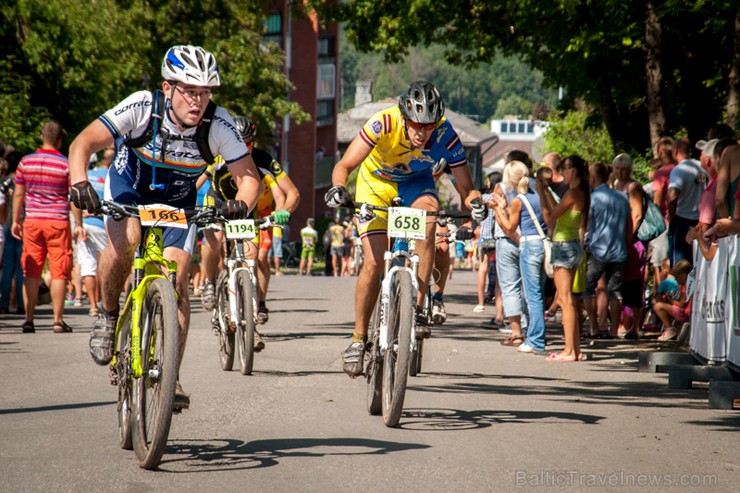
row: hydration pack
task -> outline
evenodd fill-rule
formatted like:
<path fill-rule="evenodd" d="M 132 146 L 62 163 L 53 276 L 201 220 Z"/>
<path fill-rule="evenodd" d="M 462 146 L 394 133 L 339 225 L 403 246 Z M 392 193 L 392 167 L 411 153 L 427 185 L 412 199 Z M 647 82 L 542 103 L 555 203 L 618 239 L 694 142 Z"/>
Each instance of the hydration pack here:
<path fill-rule="evenodd" d="M 142 146 L 151 141 L 154 136 L 154 127 L 155 119 L 158 119 L 159 123 L 158 128 L 161 128 L 161 124 L 164 120 L 164 114 L 166 106 L 164 93 L 160 90 L 156 90 L 152 92 L 153 100 L 149 121 L 146 129 L 142 135 L 134 138 L 126 138 L 124 142 L 129 148 L 137 148 Z M 201 156 L 209 165 L 213 163 L 215 158 L 208 144 L 208 138 L 213 117 L 217 106 L 210 100 L 203 117 L 197 126 L 196 131 L 192 139 L 196 144 Z M 173 139 L 183 139 L 182 137 L 169 135 L 162 135 L 163 142 Z"/>

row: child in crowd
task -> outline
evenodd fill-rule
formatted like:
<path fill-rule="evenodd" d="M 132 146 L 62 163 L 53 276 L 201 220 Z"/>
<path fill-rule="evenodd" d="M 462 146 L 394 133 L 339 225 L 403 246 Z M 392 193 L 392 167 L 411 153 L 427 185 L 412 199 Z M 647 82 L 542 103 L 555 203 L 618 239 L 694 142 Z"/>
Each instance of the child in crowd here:
<path fill-rule="evenodd" d="M 663 333 L 658 337 L 658 341 L 669 341 L 675 339 L 677 335 L 676 329 L 673 325 L 674 322 L 684 322 L 688 320 L 688 310 L 686 292 L 686 282 L 689 274 L 692 269 L 691 263 L 686 260 L 681 260 L 672 268 L 667 278 L 661 282 L 657 290 L 656 299 L 653 310 L 664 325 Z"/>

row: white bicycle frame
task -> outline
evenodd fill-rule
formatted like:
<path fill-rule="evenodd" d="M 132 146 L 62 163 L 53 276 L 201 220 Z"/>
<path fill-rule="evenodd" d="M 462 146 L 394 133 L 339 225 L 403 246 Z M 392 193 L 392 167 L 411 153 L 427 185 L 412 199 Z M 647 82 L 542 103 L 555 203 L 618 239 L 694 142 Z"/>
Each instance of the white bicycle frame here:
<path fill-rule="evenodd" d="M 253 313 L 253 317 L 256 321 L 258 306 L 257 279 L 254 271 L 256 263 L 255 259 L 249 259 L 243 258 L 242 250 L 235 243 L 236 250 L 236 254 L 230 258 L 226 258 L 226 264 L 229 274 L 228 283 L 227 281 L 230 313 L 230 319 L 233 324 L 237 323 L 238 317 L 238 311 L 236 293 L 236 280 L 237 274 L 241 271 L 247 271 L 253 286 L 252 295 Z M 243 266 L 234 268 L 235 266 L 242 263 L 246 263 L 246 267 Z M 237 242 L 242 240 L 236 240 Z"/>
<path fill-rule="evenodd" d="M 417 275 L 420 257 L 416 254 L 412 254 L 407 250 L 397 250 L 392 252 L 387 250 L 384 254 L 385 268 L 385 272 L 381 287 L 380 326 L 380 330 L 379 339 L 381 354 L 384 354 L 389 347 L 391 342 L 389 338 L 389 317 L 392 280 L 396 273 L 403 270 L 407 271 L 411 274 L 412 284 L 412 299 L 415 301 L 419 290 Z M 416 333 L 416 316 L 414 316 L 412 324 L 411 345 L 411 351 L 415 351 L 417 346 Z M 393 259 L 402 259 L 410 261 L 412 267 L 397 265 L 393 265 Z"/>

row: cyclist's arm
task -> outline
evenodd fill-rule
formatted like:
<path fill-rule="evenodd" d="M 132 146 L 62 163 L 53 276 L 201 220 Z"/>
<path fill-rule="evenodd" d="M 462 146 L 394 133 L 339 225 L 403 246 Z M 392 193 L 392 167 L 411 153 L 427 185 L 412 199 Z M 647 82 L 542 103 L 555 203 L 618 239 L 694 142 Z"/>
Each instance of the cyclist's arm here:
<path fill-rule="evenodd" d="M 100 120 L 95 120 L 84 129 L 74 140 L 70 146 L 69 153 L 69 173 L 71 185 L 87 181 L 87 165 L 90 155 L 100 151 L 114 144 L 114 137 Z"/>
<path fill-rule="evenodd" d="M 274 202 L 274 210 L 276 211 L 285 208 L 286 199 L 286 195 L 278 184 L 273 180 L 270 185 L 270 191 L 272 195 Z"/>
<path fill-rule="evenodd" d="M 470 209 L 470 202 L 476 198 L 481 198 L 481 192 L 474 188 L 471 174 L 469 168 L 466 166 L 458 166 L 451 168 L 451 170 L 456 182 L 456 189 L 464 201 L 465 205 Z"/>
<path fill-rule="evenodd" d="M 228 165 L 229 169 L 236 185 L 238 190 L 235 198 L 244 201 L 248 206 L 251 211 L 257 205 L 257 201 L 263 190 L 263 186 L 255 165 L 251 155 L 248 155 Z"/>
<path fill-rule="evenodd" d="M 358 135 L 354 139 L 341 159 L 335 166 L 332 173 L 332 185 L 337 185 L 346 186 L 348 182 L 350 173 L 361 165 L 373 149 Z"/>
<path fill-rule="evenodd" d="M 285 197 L 284 203 L 282 207 L 291 213 L 295 211 L 300 201 L 300 192 L 287 174 L 277 181 L 277 185 L 281 192 Z M 281 209 L 278 206 L 276 200 L 276 210 Z"/>

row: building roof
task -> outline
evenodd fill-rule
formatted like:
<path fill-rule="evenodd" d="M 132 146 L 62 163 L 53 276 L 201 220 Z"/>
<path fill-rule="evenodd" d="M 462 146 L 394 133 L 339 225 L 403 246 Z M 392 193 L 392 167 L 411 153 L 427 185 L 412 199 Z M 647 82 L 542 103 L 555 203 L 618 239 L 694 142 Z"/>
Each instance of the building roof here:
<path fill-rule="evenodd" d="M 397 104 L 397 98 L 390 98 L 362 104 L 337 115 L 337 138 L 339 145 L 348 145 L 357 135 L 364 124 L 377 112 Z M 445 111 L 445 116 L 454 127 L 465 147 L 473 147 L 492 138 L 497 138 L 497 134 L 490 132 L 483 126 L 471 119 L 448 108 Z"/>

